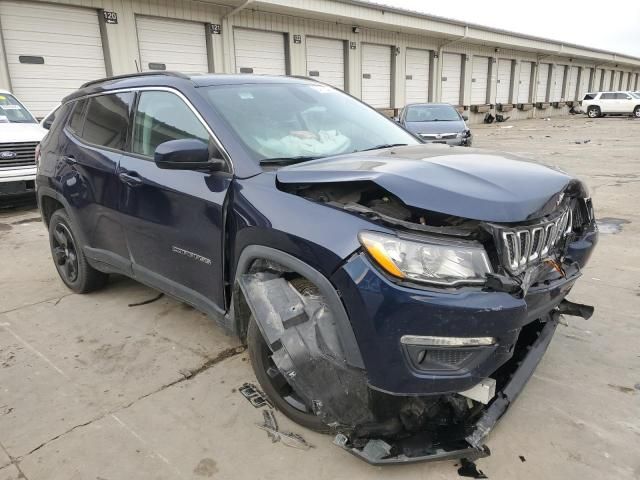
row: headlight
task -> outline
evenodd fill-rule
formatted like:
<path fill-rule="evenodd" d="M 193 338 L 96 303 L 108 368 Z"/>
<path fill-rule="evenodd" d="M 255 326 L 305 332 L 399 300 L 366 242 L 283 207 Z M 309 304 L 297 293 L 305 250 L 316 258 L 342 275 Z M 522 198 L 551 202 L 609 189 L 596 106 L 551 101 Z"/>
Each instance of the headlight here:
<path fill-rule="evenodd" d="M 452 285 L 462 283 L 484 283 L 485 275 L 492 271 L 488 257 L 484 249 L 481 245 L 470 242 L 442 241 L 438 239 L 412 240 L 375 232 L 364 231 L 359 234 L 360 242 L 371 257 L 388 273 L 397 278 L 419 282 L 446 285 Z"/>
<path fill-rule="evenodd" d="M 456 134 L 456 138 L 462 138 L 464 134 L 464 132 L 459 132 Z"/>
<path fill-rule="evenodd" d="M 463 133 L 463 135 L 466 139 L 467 138 L 471 136 L 471 131 L 470 129 L 466 129 Z"/>

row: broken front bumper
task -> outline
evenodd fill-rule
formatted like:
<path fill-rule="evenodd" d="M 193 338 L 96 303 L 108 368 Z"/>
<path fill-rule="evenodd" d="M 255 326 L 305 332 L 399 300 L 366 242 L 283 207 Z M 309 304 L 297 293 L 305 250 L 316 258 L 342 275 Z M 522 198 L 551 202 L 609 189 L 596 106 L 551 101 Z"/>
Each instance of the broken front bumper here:
<path fill-rule="evenodd" d="M 538 337 L 530 347 L 528 352 L 520 362 L 520 366 L 515 370 L 506 384 L 484 411 L 480 418 L 475 422 L 472 432 L 465 439 L 464 443 L 454 442 L 449 446 L 443 445 L 433 449 L 426 448 L 422 455 L 408 456 L 402 452 L 394 454 L 394 445 L 381 440 L 370 440 L 377 443 L 359 448 L 350 443 L 349 438 L 341 433 L 337 435 L 334 443 L 361 459 L 373 465 L 401 464 L 426 461 L 436 461 L 448 459 L 466 458 L 471 460 L 488 456 L 490 452 L 483 442 L 498 421 L 523 389 L 525 385 L 534 372 L 550 343 L 558 323 L 556 319 L 550 317 L 539 333 Z"/>
<path fill-rule="evenodd" d="M 421 288 L 403 285 L 388 278 L 377 269 L 363 253 L 352 257 L 332 278 L 344 301 L 363 359 L 370 388 L 396 396 L 429 395 L 456 393 L 470 389 L 492 374 L 512 357 L 515 345 L 523 328 L 535 320 L 546 316 L 566 297 L 579 275 L 577 270 L 554 282 L 530 287 L 525 298 L 505 292 L 488 291 L 475 287 L 448 290 Z M 491 345 L 447 348 L 440 347 L 432 348 L 408 345 L 402 341 L 402 336 L 445 337 L 487 337 L 495 340 Z"/>

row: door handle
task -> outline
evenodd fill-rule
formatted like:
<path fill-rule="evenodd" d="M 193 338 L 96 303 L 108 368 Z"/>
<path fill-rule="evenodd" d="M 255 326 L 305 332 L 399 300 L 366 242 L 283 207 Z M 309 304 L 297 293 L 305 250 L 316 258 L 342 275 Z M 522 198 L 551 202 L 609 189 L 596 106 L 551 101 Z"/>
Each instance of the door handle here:
<path fill-rule="evenodd" d="M 61 157 L 64 162 L 69 165 L 74 165 L 78 163 L 74 156 L 70 155 L 64 155 Z"/>
<path fill-rule="evenodd" d="M 118 174 L 120 181 L 132 187 L 140 186 L 143 182 L 141 178 L 134 172 L 121 172 Z"/>

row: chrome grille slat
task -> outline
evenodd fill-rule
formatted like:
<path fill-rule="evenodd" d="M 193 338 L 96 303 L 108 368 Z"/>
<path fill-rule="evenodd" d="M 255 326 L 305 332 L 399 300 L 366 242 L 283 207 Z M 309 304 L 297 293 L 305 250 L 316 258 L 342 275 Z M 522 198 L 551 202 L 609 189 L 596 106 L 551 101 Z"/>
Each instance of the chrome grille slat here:
<path fill-rule="evenodd" d="M 572 229 L 573 220 L 572 209 L 568 209 L 553 220 L 534 225 L 502 229 L 500 237 L 502 246 L 504 267 L 513 273 L 518 273 L 531 263 L 542 259 L 549 254 Z"/>
<path fill-rule="evenodd" d="M 0 153 L 8 151 L 16 153 L 14 158 L 0 158 L 0 167 L 5 167 L 26 166 L 35 165 L 35 150 L 38 142 L 21 142 L 19 143 L 14 142 L 10 143 L 0 143 Z"/>

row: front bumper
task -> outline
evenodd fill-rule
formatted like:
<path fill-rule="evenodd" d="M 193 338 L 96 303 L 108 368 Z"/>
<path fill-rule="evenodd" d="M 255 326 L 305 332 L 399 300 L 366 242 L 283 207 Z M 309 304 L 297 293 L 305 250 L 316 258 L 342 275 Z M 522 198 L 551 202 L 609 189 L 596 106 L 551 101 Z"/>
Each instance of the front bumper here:
<path fill-rule="evenodd" d="M 8 196 L 29 194 L 35 192 L 35 188 L 36 166 L 31 167 L 12 167 L 0 169 L 0 197 Z"/>
<path fill-rule="evenodd" d="M 360 448 L 351 443 L 347 436 L 339 434 L 334 442 L 350 453 L 373 465 L 407 464 L 417 462 L 464 458 L 470 460 L 485 457 L 490 454 L 489 449 L 482 443 L 498 421 L 517 397 L 533 374 L 549 345 L 558 323 L 554 317 L 549 317 L 539 333 L 536 340 L 528 347 L 525 355 L 518 359 L 519 365 L 503 388 L 498 392 L 495 398 L 473 425 L 470 434 L 466 436 L 464 440 L 446 442 L 435 447 L 427 447 L 417 456 L 408 456 L 400 451 L 387 455 L 376 455 L 374 449 Z M 394 451 L 392 446 L 390 453 Z"/>
<path fill-rule="evenodd" d="M 460 392 L 470 389 L 491 375 L 512 357 L 515 344 L 523 327 L 546 316 L 563 301 L 580 275 L 579 265 L 584 265 L 597 238 L 595 232 L 570 245 L 569 251 L 578 264 L 565 277 L 531 286 L 525 296 L 499 291 L 488 291 L 480 287 L 469 287 L 457 289 L 426 288 L 401 284 L 384 275 L 364 253 L 355 254 L 333 275 L 332 281 L 340 293 L 349 316 L 366 370 L 369 388 L 392 395 L 434 395 Z M 402 344 L 401 339 L 404 335 L 444 337 L 492 337 L 496 342 L 487 346 L 441 348 L 433 350 Z"/>

